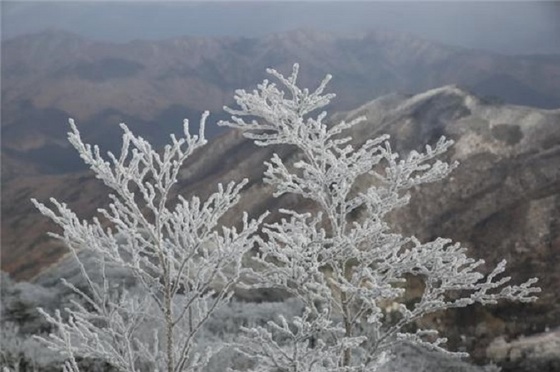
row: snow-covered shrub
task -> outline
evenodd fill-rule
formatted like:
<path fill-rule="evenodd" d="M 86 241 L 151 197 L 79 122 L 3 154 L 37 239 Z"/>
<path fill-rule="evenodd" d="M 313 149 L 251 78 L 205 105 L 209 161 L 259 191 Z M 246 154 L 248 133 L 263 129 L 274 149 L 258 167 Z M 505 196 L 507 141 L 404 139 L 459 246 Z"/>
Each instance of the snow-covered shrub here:
<path fill-rule="evenodd" d="M 288 145 L 299 151 L 300 159 L 290 167 L 276 153 L 266 165 L 265 182 L 275 187 L 274 196 L 294 194 L 314 202 L 316 209 L 307 211 L 281 210 L 285 217 L 280 222 L 264 224 L 265 238 L 254 260 L 264 269 L 253 272 L 254 287 L 284 288 L 302 301 L 305 310 L 291 321 L 282 316 L 265 327 L 246 328 L 241 350 L 258 361 L 255 371 L 373 371 L 384 363 L 395 348 L 402 344 L 420 345 L 432 350 L 449 353 L 442 345 L 446 341 L 433 329 L 416 329 L 414 322 L 425 315 L 447 309 L 467 306 L 475 303 L 492 304 L 501 299 L 526 302 L 535 300 L 535 278 L 520 285 L 506 285 L 511 278 L 501 276 L 505 268 L 504 260 L 486 276 L 476 270 L 484 261 L 469 258 L 461 245 L 442 238 L 427 242 L 393 233 L 383 218 L 390 212 L 408 203 L 408 190 L 419 185 L 440 180 L 457 166 L 436 159 L 452 145 L 452 141 L 442 138 L 433 146 L 427 145 L 423 153 L 414 151 L 402 158 L 391 150 L 388 135 L 369 140 L 355 149 L 347 130 L 366 119 L 362 117 L 349 122 L 325 123 L 326 112 L 316 112 L 329 104 L 334 94 L 323 94 L 330 75 L 313 92 L 297 87 L 298 65 L 294 65 L 293 73 L 288 78 L 273 70 L 267 71 L 283 85 L 282 89 L 266 80 L 251 92 L 236 90 L 237 109 L 226 108 L 233 118 L 220 124 L 239 129 L 259 146 Z M 417 303 L 405 303 L 406 282 L 411 276 L 421 279 L 425 287 Z M 364 190 L 357 189 L 358 180 L 369 180 L 369 187 Z M 358 210 L 360 218 L 353 218 Z"/>
<path fill-rule="evenodd" d="M 79 301 L 73 301 L 73 307 L 66 309 L 67 317 L 57 310 L 54 315 L 41 311 L 56 330 L 47 338 L 41 338 L 48 346 L 63 353 L 68 360 L 64 368 L 68 371 L 78 371 L 77 356 L 105 361 L 121 371 L 195 371 L 204 368 L 215 349 L 200 350 L 197 346 L 197 336 L 204 324 L 215 310 L 229 301 L 242 272 L 242 257 L 257 241 L 256 231 L 264 215 L 258 220 L 250 220 L 247 215 L 243 216 L 241 230 L 218 226 L 219 218 L 238 201 L 240 192 L 247 180 L 222 186 L 205 201 L 193 196 L 188 200 L 180 196 L 175 201 L 169 198 L 182 163 L 197 149 L 205 144 L 204 129 L 207 113 L 201 118 L 199 135 L 190 134 L 187 120 L 184 124 L 184 138 L 171 137 L 171 142 L 160 154 L 145 140 L 132 134 L 125 125 L 121 153 L 118 157 L 108 153 L 108 161 L 102 157 L 98 147 L 84 144 L 72 119 L 69 140 L 83 159 L 112 192 L 110 207 L 98 210 L 102 218 L 83 222 L 65 204 L 52 199 L 52 209 L 33 199 L 38 209 L 62 228 L 62 234 L 51 234 L 66 244 L 77 261 L 86 284 L 84 289 L 66 281 L 66 285 L 81 297 Z M 109 279 L 107 273 L 116 271 L 115 266 L 125 269 L 134 277 L 142 291 L 128 291 Z M 90 251 L 97 265 L 85 265 L 78 254 L 82 250 Z"/>
<path fill-rule="evenodd" d="M 56 291 L 25 282 L 14 282 L 7 273 L 0 272 L 0 286 L 1 290 L 0 303 L 0 368 L 7 368 L 11 371 L 58 371 L 62 359 L 60 354 L 43 347 L 38 340 L 34 339 L 33 335 L 45 333 L 49 328 L 48 324 L 37 310 L 38 305 L 53 310 L 62 303 Z"/>
<path fill-rule="evenodd" d="M 175 139 L 159 155 L 146 140 L 135 136 L 123 125 L 123 146 L 119 157 L 110 153 L 105 161 L 97 147 L 84 144 L 72 120 L 69 140 L 92 170 L 112 191 L 110 208 L 100 209 L 101 218 L 83 222 L 64 204 L 52 199 L 52 209 L 34 200 L 35 205 L 62 228 L 62 234 L 52 234 L 62 240 L 76 257 L 86 284 L 85 289 L 66 283 L 82 299 L 66 310 L 67 316 L 43 312 L 56 331 L 43 341 L 66 356 L 65 371 L 78 371 L 77 356 L 104 360 L 121 371 L 201 371 L 210 366 L 211 356 L 217 354 L 225 342 L 234 343 L 249 362 L 229 367 L 259 371 L 341 371 L 374 371 L 383 366 L 399 348 L 410 344 L 445 353 L 444 342 L 433 329 L 415 329 L 414 322 L 426 314 L 476 303 L 491 304 L 500 299 L 533 301 L 535 278 L 516 286 L 505 285 L 510 279 L 503 276 L 505 261 L 486 276 L 476 270 L 484 262 L 467 257 L 464 247 L 441 238 L 427 242 L 393 233 L 383 218 L 390 212 L 408 203 L 408 189 L 444 178 L 457 165 L 435 160 L 453 144 L 444 138 L 422 153 L 412 152 L 402 159 L 392 151 L 386 136 L 369 140 L 356 149 L 344 133 L 364 119 L 326 124 L 326 113 L 312 114 L 329 104 L 334 94 L 322 94 L 330 78 L 326 78 L 314 92 L 296 86 L 298 66 L 288 78 L 272 70 L 268 71 L 284 85 L 286 92 L 265 80 L 254 92 L 236 91 L 237 109 L 226 109 L 233 115 L 231 120 L 220 124 L 240 129 L 259 146 L 288 145 L 300 152 L 300 160 L 290 167 L 276 154 L 267 164 L 264 181 L 276 187 L 275 197 L 289 192 L 315 202 L 315 209 L 307 211 L 280 210 L 285 217 L 279 222 L 263 224 L 264 215 L 253 221 L 243 215 L 241 231 L 219 226 L 219 218 L 237 202 L 245 181 L 222 186 L 205 202 L 197 198 L 169 200 L 170 192 L 184 159 L 204 144 L 204 115 L 198 135 L 191 135 L 185 122 L 185 138 Z M 265 323 L 246 321 L 241 340 L 224 333 L 221 340 L 212 335 L 212 315 L 230 299 L 235 285 L 243 285 L 245 289 L 278 288 L 293 295 L 295 313 L 283 311 Z M 141 291 L 121 290 L 103 274 L 120 266 L 133 275 Z M 412 276 L 422 279 L 425 291 L 416 303 L 404 302 L 407 279 Z M 82 250 L 90 250 L 101 275 L 90 273 L 77 254 Z M 255 268 L 242 267 L 242 256 L 256 246 Z M 356 187 L 357 180 L 369 180 L 369 188 L 361 190 Z M 237 327 L 235 321 L 226 327 Z"/>

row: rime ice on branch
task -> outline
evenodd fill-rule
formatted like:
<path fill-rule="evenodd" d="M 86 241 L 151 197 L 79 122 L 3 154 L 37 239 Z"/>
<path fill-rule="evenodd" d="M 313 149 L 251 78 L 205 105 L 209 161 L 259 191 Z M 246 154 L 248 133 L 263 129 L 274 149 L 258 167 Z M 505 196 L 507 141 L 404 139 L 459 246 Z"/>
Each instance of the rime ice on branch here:
<path fill-rule="evenodd" d="M 501 276 L 506 267 L 503 261 L 486 276 L 476 270 L 484 263 L 468 257 L 464 248 L 445 239 L 424 242 L 392 232 L 384 219 L 387 213 L 408 203 L 408 189 L 446 177 L 456 165 L 436 160 L 452 143 L 444 138 L 421 153 L 412 152 L 403 159 L 391 150 L 387 136 L 369 140 L 355 149 L 344 132 L 365 119 L 326 125 L 324 112 L 314 116 L 314 112 L 328 105 L 334 94 L 323 94 L 330 76 L 313 92 L 296 87 L 298 65 L 287 79 L 272 69 L 268 71 L 282 83 L 287 93 L 265 80 L 254 92 L 236 91 L 237 109 L 226 109 L 233 115 L 231 121 L 220 124 L 240 129 L 259 146 L 282 144 L 295 147 L 302 156 L 292 167 L 275 154 L 267 164 L 264 180 L 275 187 L 275 197 L 289 192 L 314 201 L 317 208 L 306 213 L 281 209 L 285 217 L 280 222 L 263 224 L 264 215 L 253 221 L 243 214 L 241 230 L 219 226 L 219 218 L 237 202 L 245 181 L 218 186 L 218 191 L 203 201 L 197 197 L 169 199 L 183 161 L 206 142 L 203 133 L 207 113 L 202 117 L 199 135 L 191 135 L 185 122 L 184 138 L 175 138 L 158 154 L 147 141 L 131 133 L 125 125 L 120 157 L 109 154 L 106 161 L 97 147 L 84 144 L 74 123 L 68 138 L 83 159 L 112 192 L 110 207 L 98 210 L 103 220 L 82 221 L 64 204 L 52 199 L 52 208 L 33 200 L 37 208 L 62 228 L 61 234 L 52 234 L 66 244 L 77 261 L 86 283 L 84 288 L 67 283 L 79 299 L 64 313 L 44 314 L 55 330 L 43 343 L 67 356 L 65 371 L 78 372 L 78 359 L 83 357 L 103 360 L 122 371 L 203 371 L 215 349 L 202 350 L 196 337 L 213 312 L 232 297 L 232 287 L 245 281 L 246 288 L 272 287 L 287 290 L 300 300 L 304 310 L 298 317 L 280 317 L 265 327 L 245 328 L 238 350 L 255 360 L 254 371 L 372 372 L 382 365 L 396 345 L 406 342 L 445 352 L 443 339 L 432 328 L 410 331 L 412 322 L 432 312 L 478 303 L 492 304 L 501 299 L 527 302 L 534 300 L 536 278 L 519 285 L 508 285 L 510 278 Z M 105 272 L 116 267 L 126 270 L 136 279 L 137 287 L 133 291 L 111 282 Z M 405 284 L 410 275 L 423 279 L 424 291 L 418 302 L 404 304 Z M 258 244 L 255 269 L 242 267 L 242 257 Z M 95 269 L 79 260 L 81 251 L 88 251 L 98 260 Z M 370 186 L 358 191 L 357 179 L 370 179 Z M 262 228 L 263 239 L 256 234 Z M 359 211 L 360 219 L 351 218 Z"/>
<path fill-rule="evenodd" d="M 112 192 L 110 208 L 97 210 L 104 220 L 81 221 L 65 204 L 52 199 L 52 208 L 33 200 L 36 207 L 62 228 L 62 233 L 50 235 L 63 241 L 77 261 L 87 284 L 85 289 L 66 283 L 79 297 L 72 309 L 66 309 L 66 315 L 43 313 L 55 330 L 48 338 L 42 339 L 48 346 L 63 353 L 68 359 L 64 370 L 78 372 L 77 357 L 87 357 L 105 361 L 121 371 L 201 371 L 216 350 L 202 350 L 197 345 L 197 334 L 214 311 L 231 299 L 233 286 L 238 282 L 243 270 L 241 263 L 243 255 L 253 247 L 257 240 L 256 232 L 264 217 L 251 221 L 244 213 L 241 230 L 219 226 L 218 221 L 222 215 L 238 202 L 240 193 L 247 180 L 222 186 L 205 201 L 193 196 L 188 200 L 180 196 L 175 200 L 169 199 L 181 166 L 194 151 L 205 144 L 204 127 L 208 112 L 201 118 L 199 135 L 191 135 L 187 120 L 184 124 L 184 137 L 179 139 L 172 135 L 171 140 L 160 155 L 145 139 L 134 135 L 123 123 L 123 144 L 119 158 L 109 152 L 107 161 L 102 157 L 98 147 L 84 144 L 72 119 L 69 140 L 83 159 Z M 105 271 L 117 267 L 125 269 L 136 279 L 139 288 L 132 292 L 110 281 Z M 87 267 L 80 259 L 80 251 L 90 251 L 97 260 L 97 268 Z"/>
<path fill-rule="evenodd" d="M 387 354 L 400 343 L 408 342 L 455 355 L 442 347 L 445 341 L 434 329 L 420 329 L 410 333 L 406 327 L 425 315 L 441 310 L 467 306 L 475 303 L 492 304 L 501 299 L 526 302 L 535 300 L 534 294 L 540 291 L 534 278 L 520 285 L 507 285 L 511 278 L 501 276 L 505 268 L 504 260 L 486 276 L 477 270 L 484 262 L 467 257 L 465 248 L 442 237 L 427 243 L 391 232 L 384 218 L 387 213 L 408 203 L 407 189 L 444 178 L 457 166 L 435 159 L 452 145 L 452 141 L 442 138 L 432 147 L 428 145 L 422 154 L 414 151 L 402 159 L 391 150 L 387 136 L 369 140 L 356 149 L 344 132 L 362 121 L 364 117 L 331 125 L 325 123 L 326 113 L 312 114 L 328 105 L 334 94 L 322 94 L 331 77 L 327 76 L 314 92 L 297 87 L 298 64 L 288 78 L 270 68 L 267 72 L 281 82 L 282 88 L 266 80 L 253 91 L 237 90 L 235 96 L 238 109 L 225 108 L 233 117 L 219 124 L 242 130 L 244 135 L 260 146 L 281 144 L 294 146 L 303 156 L 291 168 L 276 154 L 266 163 L 265 182 L 275 187 L 275 196 L 292 193 L 314 201 L 319 212 L 298 213 L 291 210 L 282 210 L 286 217 L 279 222 L 264 225 L 265 241 L 254 259 L 262 269 L 253 271 L 253 287 L 272 287 L 286 289 L 303 302 L 306 311 L 290 321 L 282 317 L 268 326 L 246 329 L 240 350 L 257 361 L 256 371 L 372 371 L 382 364 Z M 422 278 L 425 287 L 419 302 L 407 305 L 402 301 L 408 274 Z M 357 179 L 363 177 L 371 179 L 371 185 L 358 193 L 354 192 Z M 358 208 L 363 217 L 355 221 L 351 216 Z"/>

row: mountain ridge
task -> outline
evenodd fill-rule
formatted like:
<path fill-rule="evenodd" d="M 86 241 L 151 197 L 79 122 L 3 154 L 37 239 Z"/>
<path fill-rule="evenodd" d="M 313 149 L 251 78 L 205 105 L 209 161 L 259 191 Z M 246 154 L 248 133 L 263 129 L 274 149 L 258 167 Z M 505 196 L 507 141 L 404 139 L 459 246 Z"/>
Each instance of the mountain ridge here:
<path fill-rule="evenodd" d="M 2 87 L 2 113 L 3 150 L 9 150 L 15 164 L 29 164 L 29 168 L 44 174 L 62 173 L 77 170 L 75 163 L 66 164 L 72 154 L 63 141 L 68 116 L 74 118 L 85 135 L 105 149 L 116 151 L 119 147 L 113 140 L 118 134 L 117 123 L 124 122 L 158 146 L 165 142 L 168 133 L 179 129 L 167 123 L 181 121 L 184 117 L 195 118 L 205 110 L 219 113 L 212 118 L 223 119 L 222 107 L 232 103 L 233 90 L 251 85 L 265 77 L 264 68 L 273 67 L 283 72 L 290 70 L 296 60 L 304 67 L 300 75 L 301 85 L 313 86 L 328 73 L 333 73 L 332 89 L 339 94 L 332 107 L 334 111 L 349 110 L 374 98 L 394 92 L 414 94 L 446 84 L 459 84 L 479 95 L 493 95 L 499 101 L 521 104 L 560 108 L 560 60 L 533 57 L 522 59 L 445 45 L 393 32 L 358 33 L 344 36 L 307 29 L 302 29 L 257 38 L 187 36 L 156 41 L 138 40 L 120 44 L 87 39 L 66 31 L 55 30 L 17 37 L 3 42 Z M 61 160 L 59 170 L 46 154 Z M 221 129 L 214 129 L 208 137 L 216 136 Z M 15 174 L 4 172 L 4 178 Z"/>

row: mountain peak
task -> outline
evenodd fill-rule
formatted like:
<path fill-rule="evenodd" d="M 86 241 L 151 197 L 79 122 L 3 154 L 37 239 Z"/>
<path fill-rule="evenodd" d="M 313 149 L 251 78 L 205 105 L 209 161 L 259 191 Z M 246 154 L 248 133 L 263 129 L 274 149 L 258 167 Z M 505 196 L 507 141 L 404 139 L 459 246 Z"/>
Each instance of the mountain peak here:
<path fill-rule="evenodd" d="M 300 28 L 284 32 L 272 34 L 265 38 L 265 40 L 271 40 L 278 41 L 286 43 L 295 43 L 299 44 L 311 42 L 327 42 L 335 40 L 337 36 L 328 32 L 318 30 L 309 28 Z"/>
<path fill-rule="evenodd" d="M 455 106 L 460 105 L 470 109 L 475 105 L 480 104 L 480 99 L 466 90 L 455 84 L 451 84 L 436 88 L 431 89 L 427 91 L 413 95 L 407 94 L 392 93 L 375 99 L 348 113 L 351 116 L 366 115 L 368 118 L 372 116 L 376 117 L 381 110 L 396 110 L 409 114 L 423 109 L 423 107 L 442 106 L 447 101 L 446 105 Z"/>
<path fill-rule="evenodd" d="M 446 99 L 461 100 L 464 105 L 470 108 L 475 104 L 481 102 L 478 98 L 456 84 L 452 84 L 428 90 L 428 91 L 414 95 L 404 102 L 403 108 L 414 108 L 423 105 L 436 99 Z"/>

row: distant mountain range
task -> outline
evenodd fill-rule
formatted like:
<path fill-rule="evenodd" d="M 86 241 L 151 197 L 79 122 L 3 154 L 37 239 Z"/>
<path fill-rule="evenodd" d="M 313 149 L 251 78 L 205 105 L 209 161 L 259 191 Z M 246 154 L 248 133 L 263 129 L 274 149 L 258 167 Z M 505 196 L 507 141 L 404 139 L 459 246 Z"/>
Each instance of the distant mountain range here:
<path fill-rule="evenodd" d="M 401 34 L 380 32 L 350 36 L 340 36 L 308 30 L 298 30 L 259 38 L 211 38 L 189 37 L 158 41 L 136 41 L 120 44 L 92 41 L 64 31 L 49 31 L 15 38 L 2 43 L 2 113 L 3 155 L 8 164 L 2 171 L 3 177 L 8 178 L 15 172 L 63 173 L 80 169 L 80 165 L 71 154 L 65 141 L 68 116 L 76 119 L 85 137 L 107 149 L 116 149 L 118 145 L 118 122 L 125 121 L 136 131 L 158 144 L 163 143 L 171 131 L 179 131 L 181 121 L 185 116 L 194 120 L 203 110 L 212 110 L 214 121 L 223 117 L 222 106 L 231 102 L 234 89 L 251 87 L 264 78 L 265 67 L 273 67 L 286 72 L 295 61 L 302 65 L 302 84 L 314 84 L 328 73 L 334 75 L 331 89 L 339 95 L 333 110 L 351 109 L 379 96 L 395 92 L 412 94 L 448 84 L 457 84 L 482 97 L 501 102 L 547 108 L 560 108 L 560 56 L 538 56 L 512 57 L 438 44 Z M 209 135 L 215 135 L 218 130 L 214 128 Z"/>

